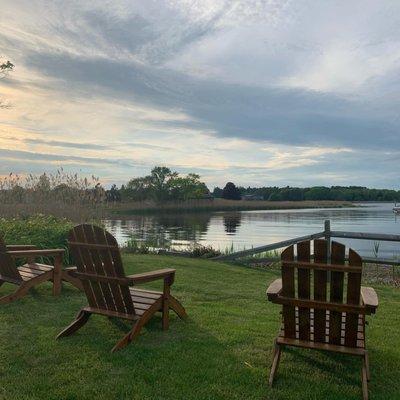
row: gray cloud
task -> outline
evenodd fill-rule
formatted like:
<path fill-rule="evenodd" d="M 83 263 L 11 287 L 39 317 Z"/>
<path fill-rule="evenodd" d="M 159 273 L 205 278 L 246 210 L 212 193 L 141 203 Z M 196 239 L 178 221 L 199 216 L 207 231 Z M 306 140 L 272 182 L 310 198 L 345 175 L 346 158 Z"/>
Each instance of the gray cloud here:
<path fill-rule="evenodd" d="M 400 138 L 398 134 L 400 121 L 388 120 L 386 115 L 371 112 L 371 105 L 355 100 L 347 100 L 337 95 L 295 89 L 259 88 L 200 79 L 166 69 L 161 70 L 133 63 L 129 64 L 112 60 L 75 58 L 65 54 L 30 53 L 25 62 L 45 74 L 80 86 L 95 87 L 105 96 L 134 101 L 154 107 L 181 109 L 193 118 L 194 122 L 162 122 L 166 125 L 186 126 L 215 131 L 217 135 L 224 137 L 237 137 L 259 141 L 270 141 L 282 144 L 348 146 L 358 148 L 369 148 L 374 147 L 387 148 L 400 147 Z"/>
<path fill-rule="evenodd" d="M 68 148 L 85 149 L 100 150 L 107 149 L 107 146 L 103 145 L 87 143 L 76 143 L 63 141 L 51 140 L 45 140 L 39 139 L 33 138 L 35 139 L 24 139 L 25 144 L 26 143 L 33 144 L 44 144 L 44 145 L 57 147 Z"/>

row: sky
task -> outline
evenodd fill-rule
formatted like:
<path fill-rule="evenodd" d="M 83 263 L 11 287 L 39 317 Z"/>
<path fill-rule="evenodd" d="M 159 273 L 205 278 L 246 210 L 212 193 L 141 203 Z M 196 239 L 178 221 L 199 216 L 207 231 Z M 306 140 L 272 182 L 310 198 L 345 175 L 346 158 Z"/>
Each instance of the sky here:
<path fill-rule="evenodd" d="M 197 172 L 210 188 L 231 181 L 243 186 L 267 186 L 356 185 L 399 189 L 400 126 L 400 1 L 359 1 L 209 0 L 199 1 L 181 0 L 43 1 L 2 0 L 0 7 L 0 57 L 15 64 L 15 70 L 0 80 L 0 99 L 8 108 L 0 108 L 0 175 L 51 172 L 62 166 L 67 171 L 99 176 L 104 185 L 121 184 L 133 177 L 147 174 L 154 165 L 165 165 L 182 173 Z"/>

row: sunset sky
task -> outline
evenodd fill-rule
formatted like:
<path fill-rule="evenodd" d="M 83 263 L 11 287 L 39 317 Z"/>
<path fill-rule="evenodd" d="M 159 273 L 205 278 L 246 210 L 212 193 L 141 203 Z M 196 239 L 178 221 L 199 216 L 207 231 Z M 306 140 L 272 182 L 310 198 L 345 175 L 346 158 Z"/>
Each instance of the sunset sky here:
<path fill-rule="evenodd" d="M 363 185 L 373 187 L 399 188 L 400 128 L 400 1 L 282 1 L 215 1 L 166 0 L 162 1 L 37 1 L 2 0 L 0 7 L 0 57 L 15 64 L 15 70 L 0 80 L 0 99 L 10 107 L 0 109 L 0 174 L 53 171 L 62 165 L 66 170 L 98 175 L 105 184 L 126 182 L 130 177 L 146 174 L 154 165 L 166 165 L 183 173 L 194 172 L 200 174 L 210 188 L 230 180 L 245 186 Z"/>

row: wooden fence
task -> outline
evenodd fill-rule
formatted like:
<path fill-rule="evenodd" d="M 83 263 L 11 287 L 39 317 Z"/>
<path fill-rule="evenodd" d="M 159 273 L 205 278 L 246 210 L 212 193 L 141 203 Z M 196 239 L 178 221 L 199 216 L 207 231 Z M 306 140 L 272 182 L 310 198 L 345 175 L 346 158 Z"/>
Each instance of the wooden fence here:
<path fill-rule="evenodd" d="M 381 241 L 400 242 L 400 235 L 385 234 L 377 233 L 348 232 L 346 231 L 331 231 L 330 220 L 326 220 L 324 224 L 324 230 L 320 232 L 299 237 L 271 244 L 223 255 L 217 256 L 212 259 L 220 261 L 228 260 L 232 261 L 240 258 L 252 256 L 252 255 L 274 250 L 289 246 L 303 241 L 324 238 L 330 242 L 332 238 L 340 238 L 353 239 L 368 240 Z M 379 258 L 363 257 L 364 262 L 368 263 L 392 265 L 400 265 L 400 260 L 380 259 Z M 268 261 L 273 259 L 264 259 Z M 329 245 L 327 249 L 331 249 Z M 329 253 L 327 257 L 331 257 Z"/>

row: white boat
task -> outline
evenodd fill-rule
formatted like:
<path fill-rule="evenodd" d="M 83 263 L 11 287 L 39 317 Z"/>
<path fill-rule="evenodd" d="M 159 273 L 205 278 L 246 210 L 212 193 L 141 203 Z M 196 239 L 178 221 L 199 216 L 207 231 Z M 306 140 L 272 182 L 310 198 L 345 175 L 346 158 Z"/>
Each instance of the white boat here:
<path fill-rule="evenodd" d="M 400 206 L 396 205 L 398 204 L 396 202 L 393 208 L 393 212 L 397 214 L 400 214 Z"/>

